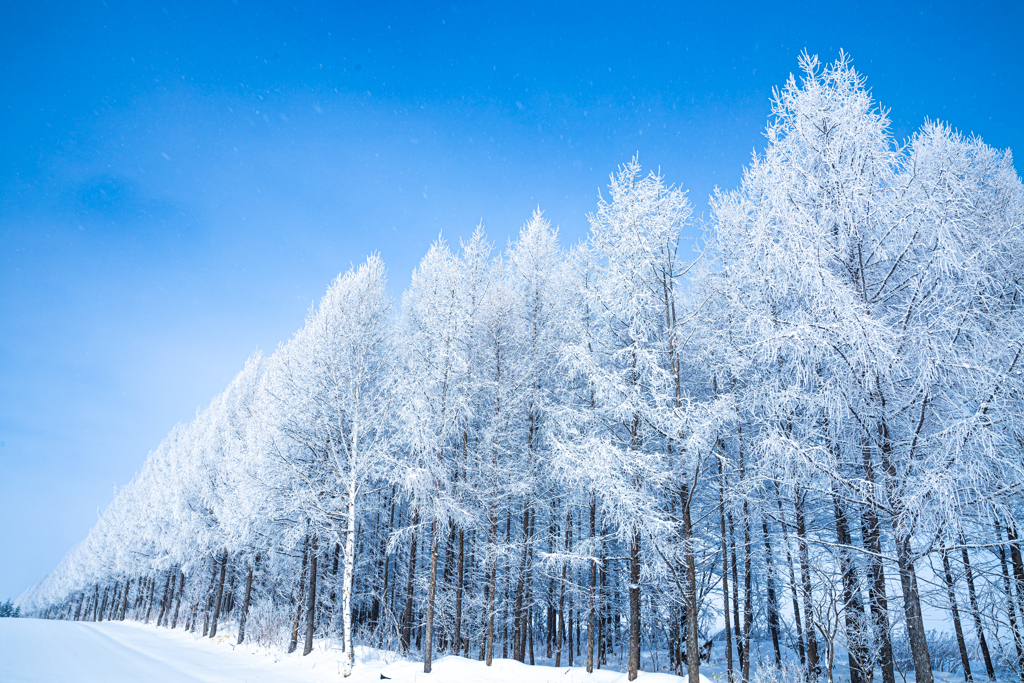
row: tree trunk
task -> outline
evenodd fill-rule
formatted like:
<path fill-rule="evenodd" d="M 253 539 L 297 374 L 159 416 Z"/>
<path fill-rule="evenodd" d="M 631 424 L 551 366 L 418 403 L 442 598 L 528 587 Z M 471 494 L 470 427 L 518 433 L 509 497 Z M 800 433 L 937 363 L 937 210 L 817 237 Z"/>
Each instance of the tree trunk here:
<path fill-rule="evenodd" d="M 966 683 L 972 683 L 972 677 L 968 653 L 965 641 L 958 607 L 955 594 L 955 587 L 947 550 L 944 546 L 941 550 L 944 577 L 947 588 L 947 596 L 953 620 L 955 633 L 961 658 L 961 662 Z"/>
<path fill-rule="evenodd" d="M 899 477 L 891 457 L 891 447 L 887 425 L 884 420 L 880 423 L 881 463 L 885 474 L 884 479 L 893 511 L 890 516 L 904 605 L 904 612 L 909 641 L 915 669 L 915 683 L 933 683 L 930 658 L 925 631 L 911 543 L 911 531 L 902 524 L 905 512 L 898 487 Z M 924 419 L 924 406 L 928 404 L 926 395 L 922 408 L 921 419 Z"/>
<path fill-rule="evenodd" d="M 487 619 L 486 648 L 485 656 L 486 666 L 490 667 L 493 661 L 495 633 L 495 611 L 497 580 L 497 563 L 495 557 L 488 557 L 489 567 L 488 584 L 485 588 L 487 608 L 486 619 Z M 488 556 L 493 553 L 497 543 L 498 519 L 496 506 L 492 501 L 490 513 L 490 523 L 488 533 Z"/>
<path fill-rule="evenodd" d="M 728 549 L 725 508 L 724 502 L 725 474 L 723 462 L 724 456 L 719 458 L 720 527 L 722 562 L 722 576 L 723 608 L 725 627 L 725 643 L 726 653 L 725 657 L 727 674 L 727 683 L 734 683 L 732 643 L 732 637 L 729 614 Z"/>
<path fill-rule="evenodd" d="M 596 599 L 597 577 L 597 564 L 594 558 L 590 561 L 590 579 L 588 625 L 587 630 L 587 650 L 586 669 L 587 673 L 592 673 L 594 669 L 594 658 L 596 627 Z M 596 495 L 592 495 L 589 513 L 590 533 L 591 544 L 595 537 Z"/>
<path fill-rule="evenodd" d="M 529 651 L 530 665 L 534 665 L 533 610 L 533 600 L 532 561 L 533 557 L 532 548 L 532 541 L 534 534 L 535 519 L 536 515 L 535 511 L 531 507 L 531 520 L 528 539 L 528 553 L 526 575 L 526 597 L 529 607 L 527 613 L 528 625 L 527 642 L 529 645 Z"/>
<path fill-rule="evenodd" d="M 799 555 L 803 593 L 804 625 L 807 653 L 808 680 L 813 681 L 819 677 L 821 672 L 819 663 L 812 606 L 813 594 L 810 573 L 810 568 L 808 548 L 806 540 L 806 530 L 803 509 L 803 494 L 797 490 L 794 495 L 794 505 L 796 516 Z"/>
<path fill-rule="evenodd" d="M 431 543 L 431 562 L 428 593 L 427 611 L 425 627 L 424 650 L 424 673 L 430 673 L 432 668 L 433 638 L 433 627 L 436 587 L 440 527 L 434 520 L 431 531 L 432 536 Z"/>
<path fill-rule="evenodd" d="M 185 584 L 185 576 L 183 570 L 180 573 L 180 579 L 175 606 L 175 609 L 172 621 L 171 629 L 175 630 L 179 614 L 181 602 Z"/>
<path fill-rule="evenodd" d="M 896 550 L 901 586 L 904 597 L 904 610 L 911 649 L 914 662 L 916 683 L 933 683 L 930 658 L 926 637 L 915 570 L 913 560 L 910 537 L 900 530 L 897 520 L 893 519 L 893 530 L 896 535 Z"/>
<path fill-rule="evenodd" d="M 630 635 L 629 650 L 627 664 L 627 677 L 629 681 L 635 680 L 638 674 L 639 665 L 640 635 L 641 626 L 640 621 L 640 549 L 641 541 L 639 531 L 634 529 L 630 545 L 630 584 L 628 589 L 630 618 L 629 629 Z"/>
<path fill-rule="evenodd" d="M 513 658 L 521 662 L 525 662 L 525 632 L 524 599 L 527 556 L 529 551 L 528 542 L 530 515 L 529 499 L 524 503 L 523 520 L 523 543 L 522 556 L 515 594 L 513 640 Z"/>
<path fill-rule="evenodd" d="M 168 601 L 166 614 L 164 615 L 163 622 L 165 626 L 172 620 L 173 614 L 173 608 L 177 591 L 177 577 L 178 572 L 176 570 L 171 572 L 170 583 L 170 597 Z"/>
<path fill-rule="evenodd" d="M 1010 629 L 1014 639 L 1019 661 L 1024 656 L 1024 645 L 1018 625 L 1018 616 L 1011 586 L 1010 575 L 1008 569 L 1005 548 L 1003 544 L 1000 524 L 997 517 L 995 521 L 996 538 L 998 543 L 997 550 L 999 556 L 1008 609 L 1007 610 Z M 1018 669 L 1018 673 L 1024 671 L 1024 669 Z M 1024 619 L 1024 614 L 1020 615 Z"/>
<path fill-rule="evenodd" d="M 155 576 L 149 580 L 149 591 L 148 604 L 144 623 L 148 624 L 149 619 L 151 614 L 153 604 L 153 600 L 155 588 Z"/>
<path fill-rule="evenodd" d="M 209 636 L 212 640 L 216 635 L 223 597 L 223 592 L 225 580 L 228 552 L 226 548 L 222 555 L 217 595 L 214 607 L 214 612 Z"/>
<path fill-rule="evenodd" d="M 459 654 L 461 647 L 461 639 L 464 573 L 464 529 L 460 526 L 458 533 L 458 547 L 456 563 L 455 610 L 454 629 L 454 641 L 452 650 L 455 655 Z"/>
<path fill-rule="evenodd" d="M 331 623 L 333 624 L 337 610 L 337 577 L 340 560 L 341 544 L 336 541 L 334 548 L 331 576 L 331 590 L 329 599 L 331 607 Z M 375 592 L 373 598 L 373 609 L 371 615 L 371 623 L 376 626 L 379 616 L 379 597 Z M 382 556 L 385 555 L 386 541 L 382 539 Z M 386 578 L 383 593 L 386 595 L 387 589 Z M 392 507 L 395 505 L 392 500 Z M 387 533 L 390 534 L 390 528 Z"/>
<path fill-rule="evenodd" d="M 737 649 L 737 659 L 742 673 L 743 650 L 742 633 L 739 611 L 739 578 L 735 538 L 735 526 L 731 512 L 727 514 L 729 536 L 730 556 L 732 575 L 732 594 L 733 628 Z"/>
<path fill-rule="evenodd" d="M 257 552 L 253 564 L 248 567 L 244 598 L 239 619 L 239 630 L 237 644 L 241 645 L 244 641 L 248 613 L 250 604 L 252 584 L 254 572 L 258 566 L 260 556 Z"/>
<path fill-rule="evenodd" d="M 410 544 L 410 551 L 408 572 L 407 597 L 403 615 L 400 642 L 403 653 L 408 651 L 411 644 L 411 637 L 413 614 L 414 582 L 416 559 L 419 516 L 416 510 L 413 519 L 413 531 Z"/>
<path fill-rule="evenodd" d="M 869 563 L 871 575 L 868 585 L 868 592 L 874 637 L 879 649 L 879 664 L 882 675 L 883 683 L 895 683 L 895 675 L 894 658 L 890 635 L 888 615 L 888 603 L 886 595 L 886 582 L 881 555 L 880 525 L 875 508 L 869 504 L 864 506 L 862 513 L 862 531 L 863 541 L 869 554 Z M 866 476 L 868 483 L 873 482 L 873 476 Z M 869 456 L 865 458 L 870 463 Z"/>
<path fill-rule="evenodd" d="M 356 545 L 355 547 L 356 525 L 355 492 L 353 488 L 350 492 L 348 510 L 348 527 L 345 541 L 342 594 L 343 640 L 344 655 L 343 659 L 342 674 L 346 677 L 351 675 L 354 665 L 354 653 L 352 611 L 352 602 Z"/>
<path fill-rule="evenodd" d="M 762 529 L 766 563 L 765 572 L 767 588 L 768 610 L 768 620 L 775 656 L 776 668 L 781 668 L 782 660 L 780 642 L 779 607 L 775 583 L 774 561 L 769 536 L 767 516 L 762 513 Z M 851 683 L 861 683 L 857 680 L 851 679 Z"/>
<path fill-rule="evenodd" d="M 108 620 L 112 620 L 110 615 L 114 612 L 116 603 L 119 596 L 120 585 L 119 581 L 116 581 L 114 589 L 110 597 L 109 603 L 105 599 L 103 614 Z M 106 607 L 108 603 L 110 607 L 110 610 L 108 614 Z"/>
<path fill-rule="evenodd" d="M 700 681 L 700 655 L 698 636 L 698 605 L 696 564 L 693 543 L 693 535 L 691 511 L 690 491 L 688 487 L 684 487 L 681 495 L 682 503 L 686 592 L 685 598 L 687 615 L 686 622 L 686 638 L 688 655 L 687 660 L 687 671 L 688 681 Z M 637 648 L 637 655 L 639 659 L 639 642 Z"/>
<path fill-rule="evenodd" d="M 740 659 L 742 681 L 746 683 L 750 680 L 750 645 L 752 621 L 751 570 L 751 553 L 752 549 L 750 532 L 749 509 L 747 498 L 743 497 L 743 516 L 744 562 L 744 616 L 742 636 L 743 642 Z M 738 424 L 737 429 L 739 472 L 740 485 L 742 490 L 746 476 L 745 463 L 745 454 L 742 428 L 742 424 Z M 697 657 L 700 653 L 694 652 L 690 656 Z"/>
<path fill-rule="evenodd" d="M 508 624 L 511 605 L 512 585 L 512 568 L 510 563 L 506 573 L 506 586 L 503 607 L 504 617 L 502 620 L 502 658 L 508 658 Z M 511 539 L 511 503 L 506 507 L 506 547 L 510 547 Z"/>
<path fill-rule="evenodd" d="M 171 583 L 172 572 L 169 568 L 167 572 L 163 594 L 160 604 L 160 609 L 156 625 L 158 627 L 162 625 L 166 614 L 169 600 L 169 592 L 173 590 L 173 587 Z"/>
<path fill-rule="evenodd" d="M 1008 519 L 1006 524 L 1007 536 L 1009 543 L 1017 600 L 1017 610 L 1019 615 L 1024 615 L 1024 558 L 1021 551 L 1019 537 L 1014 519 Z M 1024 675 L 1024 650 L 1018 644 L 1018 660 L 1017 671 Z"/>
<path fill-rule="evenodd" d="M 750 651 L 751 634 L 753 619 L 752 596 L 752 551 L 748 504 L 745 498 L 743 502 L 744 526 L 744 610 L 743 633 L 743 649 L 741 662 L 742 670 L 742 677 L 744 681 L 750 681 Z M 692 658 L 699 660 L 699 652 L 694 652 Z"/>
<path fill-rule="evenodd" d="M 486 612 L 488 575 L 485 569 L 483 580 L 485 586 L 483 599 L 479 613 L 479 619 L 480 631 L 475 631 L 472 625 L 474 620 L 471 609 L 474 603 L 473 598 L 475 582 L 472 580 L 477 576 L 476 569 L 476 530 L 472 529 L 468 535 L 467 542 L 469 547 L 468 568 L 464 570 L 464 576 L 469 575 L 468 585 L 464 587 L 464 601 L 469 603 L 469 609 L 463 612 L 463 621 L 467 624 L 465 636 L 461 638 L 462 656 L 468 660 L 471 656 L 471 647 L 473 643 L 472 633 L 476 632 L 483 636 L 478 639 L 479 645 L 479 652 L 478 661 L 484 661 L 486 653 L 487 611 Z"/>
<path fill-rule="evenodd" d="M 103 616 L 108 598 L 108 590 L 109 590 L 106 586 L 103 593 L 103 597 L 96 615 L 94 615 L 94 621 L 102 622 Z"/>
<path fill-rule="evenodd" d="M 555 667 L 561 667 L 561 656 L 565 638 L 565 616 L 564 612 L 565 600 L 565 588 L 567 576 L 567 566 L 564 562 L 561 571 L 555 642 Z M 566 512 L 564 550 L 568 555 L 571 545 L 572 517 L 571 508 L 566 504 Z M 569 661 L 572 662 L 572 645 L 570 641 L 569 650 Z M 571 635 L 571 622 L 569 627 Z"/>
<path fill-rule="evenodd" d="M 800 662 L 802 668 L 806 666 L 806 655 L 802 628 L 800 616 L 801 612 L 799 603 L 798 590 L 793 563 L 790 540 L 788 534 L 788 523 L 783 509 L 780 489 L 776 481 L 775 486 L 777 507 L 779 512 L 779 519 L 783 534 L 783 542 L 786 548 L 786 557 L 789 579 L 789 585 L 792 598 L 792 606 L 796 631 L 796 644 Z"/>
<path fill-rule="evenodd" d="M 533 606 L 531 605 L 528 610 L 528 626 L 527 633 L 529 648 L 529 657 L 531 666 L 535 664 L 534 655 L 534 644 L 533 621 Z"/>
<path fill-rule="evenodd" d="M 306 627 L 303 656 L 307 655 L 312 651 L 315 626 L 316 606 L 317 570 L 318 558 L 318 538 L 317 534 L 313 534 L 311 542 L 309 587 L 307 593 L 308 599 L 306 611 Z"/>
<path fill-rule="evenodd" d="M 204 624 L 202 634 L 203 638 L 207 636 L 209 632 L 210 613 L 212 608 L 212 603 L 214 595 L 213 591 L 216 580 L 217 572 L 217 560 L 215 556 L 211 560 L 212 571 L 210 581 L 208 587 L 206 604 L 204 614 Z"/>
<path fill-rule="evenodd" d="M 307 534 L 304 540 L 302 554 L 302 564 L 296 599 L 296 611 L 287 652 L 290 654 L 297 649 L 298 631 L 301 618 L 303 603 L 303 594 L 305 589 L 306 577 L 306 572 L 308 564 L 309 556 L 308 548 L 309 544 L 309 534 Z"/>
<path fill-rule="evenodd" d="M 864 683 L 864 668 L 867 664 L 868 652 L 863 626 L 864 609 L 861 600 L 861 591 L 856 568 L 849 548 L 852 544 L 846 513 L 837 494 L 833 494 L 833 502 L 837 541 L 840 546 L 839 551 L 841 576 L 843 585 L 843 608 L 848 644 L 848 659 L 850 671 L 850 683 Z"/>
<path fill-rule="evenodd" d="M 124 621 L 126 614 L 132 580 L 130 577 L 127 581 L 122 601 L 122 604 L 118 621 Z"/>
<path fill-rule="evenodd" d="M 960 538 L 962 556 L 968 588 L 971 608 L 977 637 L 983 656 L 987 674 L 990 681 L 995 681 L 995 674 L 994 667 L 982 625 L 971 565 L 965 539 L 962 532 Z"/>

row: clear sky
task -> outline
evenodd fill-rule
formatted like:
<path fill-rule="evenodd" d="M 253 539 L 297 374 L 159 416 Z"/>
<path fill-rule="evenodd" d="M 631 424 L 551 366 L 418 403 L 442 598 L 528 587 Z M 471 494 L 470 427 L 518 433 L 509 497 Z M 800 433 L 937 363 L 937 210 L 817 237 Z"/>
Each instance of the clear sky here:
<path fill-rule="evenodd" d="M 0 600 L 16 596 L 58 563 L 166 433 L 227 384 L 253 349 L 272 350 L 301 325 L 306 310 L 340 271 L 378 250 L 389 266 L 393 294 L 399 295 L 417 261 L 440 232 L 457 244 L 480 220 L 501 247 L 539 204 L 569 243 L 579 240 L 610 172 L 633 155 L 689 190 L 699 216 L 713 187 L 734 188 L 753 148 L 761 149 L 772 87 L 784 83 L 804 48 L 828 61 L 847 50 L 904 139 L 927 117 L 944 119 L 998 147 L 1024 148 L 1023 13 L 1019 2 L 737 3 L 416 3 L 377 11 L 371 3 L 156 2 L 83 0 L 75 2 L 0 2 L 0 436 Z"/>

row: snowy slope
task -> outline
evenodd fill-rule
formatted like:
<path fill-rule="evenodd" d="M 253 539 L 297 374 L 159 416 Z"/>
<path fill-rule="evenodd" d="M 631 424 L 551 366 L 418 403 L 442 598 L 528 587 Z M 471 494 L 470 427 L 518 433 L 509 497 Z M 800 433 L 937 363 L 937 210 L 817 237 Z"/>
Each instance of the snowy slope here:
<path fill-rule="evenodd" d="M 185 633 L 127 622 L 90 623 L 28 619 L 0 619 L 0 680 L 4 683 L 95 683 L 178 683 L 195 680 L 203 683 L 341 681 L 338 651 L 321 644 L 308 656 L 278 655 L 256 647 L 232 647 L 233 640 L 225 637 L 211 641 Z M 355 671 L 349 682 L 381 681 L 381 674 L 396 682 L 479 683 L 618 683 L 627 681 L 625 674 L 604 670 L 589 675 L 581 668 L 530 666 L 511 660 L 496 660 L 490 669 L 480 662 L 452 656 L 437 659 L 430 675 L 423 674 L 421 662 L 404 660 L 360 649 Z M 639 673 L 641 683 L 678 683 L 685 680 L 666 674 Z M 702 676 L 702 683 L 712 683 Z"/>

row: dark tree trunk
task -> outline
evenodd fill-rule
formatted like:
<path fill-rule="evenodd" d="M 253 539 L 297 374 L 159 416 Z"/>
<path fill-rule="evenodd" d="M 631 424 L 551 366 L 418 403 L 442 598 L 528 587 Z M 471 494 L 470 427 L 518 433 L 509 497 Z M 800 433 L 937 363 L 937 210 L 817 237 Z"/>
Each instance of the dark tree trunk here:
<path fill-rule="evenodd" d="M 488 583 L 485 587 L 486 617 L 486 634 L 484 659 L 488 667 L 492 665 L 494 652 L 495 628 L 495 610 L 497 583 L 497 563 L 495 558 L 489 558 L 488 572 Z M 490 513 L 490 522 L 488 533 L 489 552 L 493 552 L 497 542 L 498 520 L 497 509 L 492 501 Z"/>
<path fill-rule="evenodd" d="M 768 620 L 775 656 L 776 668 L 781 668 L 782 660 L 779 629 L 779 607 L 775 583 L 775 575 L 773 555 L 769 537 L 767 516 L 762 514 L 762 528 L 766 562 L 765 572 L 767 589 L 768 609 Z M 859 683 L 851 679 L 851 683 Z"/>
<path fill-rule="evenodd" d="M 170 584 L 170 591 L 169 598 L 167 602 L 166 612 L 163 618 L 163 625 L 166 627 L 172 619 L 175 599 L 177 591 L 177 569 L 171 572 L 169 586 Z"/>
<path fill-rule="evenodd" d="M 561 666 L 561 658 L 565 637 L 566 626 L 565 621 L 565 590 L 567 575 L 567 566 L 564 562 L 561 570 L 556 632 L 555 649 L 555 664 L 556 668 Z M 572 542 L 572 519 L 571 508 L 566 504 L 566 510 L 564 551 L 568 555 Z M 570 641 L 569 648 L 569 661 L 571 667 L 572 657 L 572 645 Z M 572 625 L 570 620 L 569 631 L 571 636 Z"/>
<path fill-rule="evenodd" d="M 144 623 L 148 624 L 152 610 L 155 587 L 155 576 L 149 580 L 149 585 L 148 590 L 149 594 L 145 620 Z"/>
<path fill-rule="evenodd" d="M 464 562 L 464 529 L 460 526 L 458 533 L 458 547 L 456 563 L 455 610 L 454 627 L 454 631 L 453 635 L 454 639 L 452 650 L 454 654 L 459 654 L 461 647 L 462 614 L 463 606 Z"/>
<path fill-rule="evenodd" d="M 893 520 L 894 532 L 897 536 L 895 544 L 902 591 L 904 596 L 904 610 L 915 669 L 915 680 L 919 683 L 933 683 L 930 658 L 927 643 L 914 564 L 910 537 L 901 532 L 895 519 Z"/>
<path fill-rule="evenodd" d="M 728 546 L 724 494 L 726 477 L 723 462 L 723 458 L 719 458 L 720 527 L 721 541 L 723 608 L 725 627 L 725 636 L 727 683 L 734 683 L 732 641 L 732 633 L 729 615 L 729 609 Z"/>
<path fill-rule="evenodd" d="M 965 539 L 961 533 L 960 539 L 963 563 L 968 587 L 970 603 L 978 641 L 982 652 L 987 674 L 990 681 L 995 681 L 995 670 L 982 625 L 973 575 Z"/>
<path fill-rule="evenodd" d="M 312 544 L 310 554 L 310 576 L 309 581 L 307 609 L 306 620 L 307 618 L 303 656 L 308 655 L 312 650 L 315 625 L 316 607 L 317 568 L 318 558 L 318 537 L 315 533 L 312 537 Z"/>
<path fill-rule="evenodd" d="M 641 541 L 639 531 L 634 530 L 630 545 L 630 584 L 628 588 L 630 620 L 629 626 L 630 638 L 627 665 L 627 677 L 629 681 L 635 680 L 638 674 L 639 666 L 640 634 L 641 627 L 640 620 L 640 549 Z"/>
<path fill-rule="evenodd" d="M 597 577 L 597 562 L 591 559 L 590 566 L 590 581 L 587 638 L 587 648 L 586 671 L 591 674 L 594 670 L 595 638 L 597 626 L 596 621 L 596 599 Z M 596 496 L 592 496 L 589 514 L 591 544 L 595 538 Z"/>
<path fill-rule="evenodd" d="M 212 571 L 210 581 L 208 587 L 206 604 L 204 612 L 204 624 L 202 634 L 203 638 L 207 636 L 209 632 L 209 625 L 213 599 L 214 595 L 213 591 L 216 580 L 217 572 L 217 561 L 215 556 L 211 561 Z"/>
<path fill-rule="evenodd" d="M 846 513 L 837 494 L 833 498 L 837 541 L 839 545 L 840 568 L 843 586 L 843 609 L 848 642 L 848 659 L 850 670 L 850 683 L 866 683 L 864 668 L 867 664 L 868 652 L 863 626 L 864 609 L 861 600 L 861 591 L 856 569 L 850 548 L 852 542 Z"/>
<path fill-rule="evenodd" d="M 744 615 L 742 636 L 743 640 L 740 656 L 741 674 L 744 683 L 750 680 L 750 645 L 752 622 L 751 568 L 751 550 L 750 517 L 747 499 L 745 496 L 742 503 L 743 517 L 744 560 Z M 737 427 L 739 474 L 740 487 L 743 488 L 746 473 L 745 468 L 745 453 L 742 429 L 741 423 Z M 699 652 L 692 652 L 690 657 L 698 657 Z"/>
<path fill-rule="evenodd" d="M 115 613 L 120 589 L 120 582 L 116 580 L 114 589 L 110 597 L 109 603 L 105 601 L 105 605 L 109 604 L 109 613 L 105 606 L 104 615 L 108 621 L 113 620 L 113 614 Z"/>
<path fill-rule="evenodd" d="M 527 558 L 529 550 L 528 541 L 530 514 L 529 500 L 524 503 L 523 520 L 523 546 L 520 566 L 515 594 L 513 638 L 513 658 L 521 662 L 525 662 L 525 626 L 524 603 L 525 582 Z"/>
<path fill-rule="evenodd" d="M 334 546 L 333 559 L 331 574 L 331 585 L 330 600 L 332 621 L 337 610 L 336 603 L 336 597 L 337 577 L 341 547 L 340 542 L 336 542 Z M 371 615 L 371 621 L 376 625 L 379 614 L 379 597 L 375 592 L 373 612 Z M 344 651 L 344 640 L 343 638 L 342 650 Z M 385 587 L 384 593 L 386 593 L 386 582 Z M 394 502 L 391 503 L 393 508 Z M 381 544 L 384 545 L 384 540 Z"/>
<path fill-rule="evenodd" d="M 260 559 L 260 554 L 256 553 L 253 564 L 248 568 L 245 591 L 239 619 L 239 632 L 237 642 L 239 645 L 244 642 L 247 619 L 250 603 L 253 577 L 255 571 L 258 567 Z"/>
<path fill-rule="evenodd" d="M 174 613 L 171 626 L 172 631 L 176 626 L 179 614 L 181 602 L 185 584 L 185 576 L 182 570 L 180 573 L 180 580 L 177 595 Z"/>
<path fill-rule="evenodd" d="M 1015 521 L 1011 519 L 1006 523 L 1007 536 L 1010 546 L 1011 562 L 1013 570 L 1017 600 L 1017 611 L 1019 615 L 1024 615 L 1024 558 L 1021 551 L 1019 538 Z M 1018 660 L 1017 671 L 1024 675 L 1024 649 L 1018 644 Z M 1018 636 L 1018 643 L 1021 641 Z"/>
<path fill-rule="evenodd" d="M 104 590 L 102 600 L 96 614 L 94 616 L 94 621 L 102 622 L 108 598 L 108 591 L 109 589 L 105 587 Z"/>
<path fill-rule="evenodd" d="M 947 596 L 953 620 L 955 633 L 961 658 L 961 662 L 966 683 L 972 683 L 972 676 L 970 667 L 969 656 L 964 638 L 961 620 L 955 594 L 955 586 L 947 551 L 944 546 L 941 551 L 944 578 L 947 586 Z"/>
<path fill-rule="evenodd" d="M 125 618 L 132 581 L 130 577 L 127 581 L 124 593 L 122 600 L 122 604 L 118 620 L 122 622 Z"/>
<path fill-rule="evenodd" d="M 401 648 L 403 652 L 408 652 L 411 642 L 411 637 L 413 614 L 414 584 L 417 546 L 417 529 L 419 522 L 418 510 L 413 516 L 413 531 L 410 546 L 406 603 L 403 614 L 400 639 Z"/>
<path fill-rule="evenodd" d="M 528 539 L 528 554 L 526 574 L 526 597 L 529 607 L 527 617 L 529 627 L 527 637 L 528 637 L 530 665 L 534 665 L 534 660 L 533 615 L 533 599 L 532 560 L 533 556 L 532 549 L 532 540 L 534 536 L 534 530 L 536 513 L 531 508 L 531 520 Z"/>
<path fill-rule="evenodd" d="M 744 611 L 743 634 L 743 647 L 741 663 L 743 681 L 750 681 L 750 644 L 753 619 L 752 596 L 752 553 L 748 505 L 745 498 L 743 504 L 744 524 Z M 699 652 L 694 652 L 690 658 L 699 661 Z"/>
<path fill-rule="evenodd" d="M 430 673 L 432 668 L 434 614 L 436 590 L 440 528 L 436 521 L 432 523 L 431 556 L 431 562 L 429 582 L 424 644 L 423 652 L 424 656 L 424 673 Z"/>
<path fill-rule="evenodd" d="M 806 529 L 803 508 L 803 493 L 796 490 L 794 497 L 794 505 L 796 516 L 799 555 L 803 593 L 804 625 L 807 653 L 808 680 L 816 680 L 821 673 L 819 664 L 814 622 L 811 604 L 813 599 L 808 548 L 806 538 Z"/>
<path fill-rule="evenodd" d="M 502 658 L 508 658 L 508 624 L 511 606 L 512 586 L 512 568 L 510 563 L 506 571 L 506 579 L 505 594 L 503 604 L 503 609 L 504 617 L 502 621 Z M 511 539 L 511 504 L 506 507 L 506 547 L 510 547 Z"/>
<path fill-rule="evenodd" d="M 933 678 L 921 606 L 911 541 L 912 532 L 903 525 L 901 521 L 906 515 L 899 488 L 900 478 L 891 457 L 891 444 L 887 425 L 883 420 L 880 424 L 880 453 L 884 474 L 884 481 L 893 510 L 890 518 L 903 597 L 904 613 L 909 642 L 914 663 L 916 683 L 933 683 Z M 921 421 L 918 425 L 919 431 L 924 419 L 924 410 L 928 400 L 926 395 L 922 406 Z"/>
<path fill-rule="evenodd" d="M 309 559 L 309 535 L 307 534 L 304 540 L 302 554 L 302 562 L 300 575 L 296 598 L 296 611 L 287 652 L 290 654 L 297 649 L 298 633 L 303 607 L 303 602 L 306 580 L 306 575 Z"/>
<path fill-rule="evenodd" d="M 224 587 L 228 554 L 227 548 L 223 552 L 220 567 L 220 574 L 216 599 L 214 606 L 214 612 L 209 636 L 211 639 L 215 637 L 217 631 L 223 596 Z"/>
<path fill-rule="evenodd" d="M 693 546 L 693 534 L 691 512 L 690 489 L 684 486 L 681 494 L 683 525 L 686 592 L 685 598 L 687 651 L 690 653 L 687 659 L 687 675 L 689 681 L 700 681 L 699 669 L 700 665 L 698 631 L 698 607 L 696 563 Z M 637 649 L 637 655 L 639 659 L 639 643 Z"/>
<path fill-rule="evenodd" d="M 895 674 L 894 659 L 889 627 L 885 574 L 881 559 L 881 549 L 880 526 L 876 510 L 871 505 L 865 505 L 862 512 L 862 531 L 863 541 L 868 553 L 871 576 L 867 586 L 874 637 L 879 646 L 879 662 L 883 683 L 895 683 Z M 873 481 L 873 477 L 868 476 L 868 482 Z"/>
<path fill-rule="evenodd" d="M 163 591 L 163 595 L 160 602 L 160 609 L 156 624 L 157 627 L 161 626 L 167 611 L 169 596 L 169 592 L 174 589 L 171 583 L 172 571 L 168 568 Z"/>
<path fill-rule="evenodd" d="M 1019 661 L 1024 658 L 1024 645 L 1018 625 L 1018 616 L 1011 586 L 1010 574 L 1008 570 L 1006 554 L 1002 539 L 1002 534 L 1000 522 L 996 518 L 995 527 L 998 545 L 997 550 L 999 556 L 1007 602 L 1007 610 L 1010 629 L 1014 639 Z M 1024 669 L 1018 669 L 1018 671 L 1024 671 Z M 1024 619 L 1024 614 L 1020 615 Z"/>
<path fill-rule="evenodd" d="M 530 664 L 531 666 L 535 664 L 534 655 L 534 643 L 533 620 L 533 608 L 532 604 L 528 611 L 528 632 L 529 654 Z"/>
<path fill-rule="evenodd" d="M 738 564 L 736 550 L 734 521 L 731 512 L 727 514 L 729 536 L 730 556 L 733 583 L 732 586 L 733 631 L 737 648 L 737 660 L 740 665 L 743 659 L 743 646 L 741 636 L 742 632 L 739 611 L 739 581 Z M 728 618 L 727 614 L 724 618 Z"/>

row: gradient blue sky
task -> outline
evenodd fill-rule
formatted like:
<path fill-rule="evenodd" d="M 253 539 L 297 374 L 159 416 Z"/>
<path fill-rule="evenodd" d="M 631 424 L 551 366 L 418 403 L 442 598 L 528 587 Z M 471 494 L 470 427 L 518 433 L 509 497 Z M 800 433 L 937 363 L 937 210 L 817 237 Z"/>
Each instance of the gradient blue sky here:
<path fill-rule="evenodd" d="M 54 566 L 175 423 L 187 419 L 228 382 L 255 348 L 271 350 L 301 325 L 306 310 L 337 273 L 376 249 L 387 262 L 396 297 L 432 239 L 467 237 L 481 218 L 497 245 L 504 245 L 539 203 L 569 244 L 586 235 L 586 217 L 611 171 L 633 154 L 688 189 L 700 215 L 714 186 L 734 188 L 753 148 L 761 148 L 772 87 L 784 83 L 804 48 L 830 61 L 846 49 L 890 114 L 898 137 L 908 136 L 927 117 L 944 119 L 998 147 L 1024 148 L 1021 3 L 745 3 L 413 4 L 377 10 L 369 3 L 157 2 L 0 2 L 0 422 L 0 599 L 16 596 Z"/>

